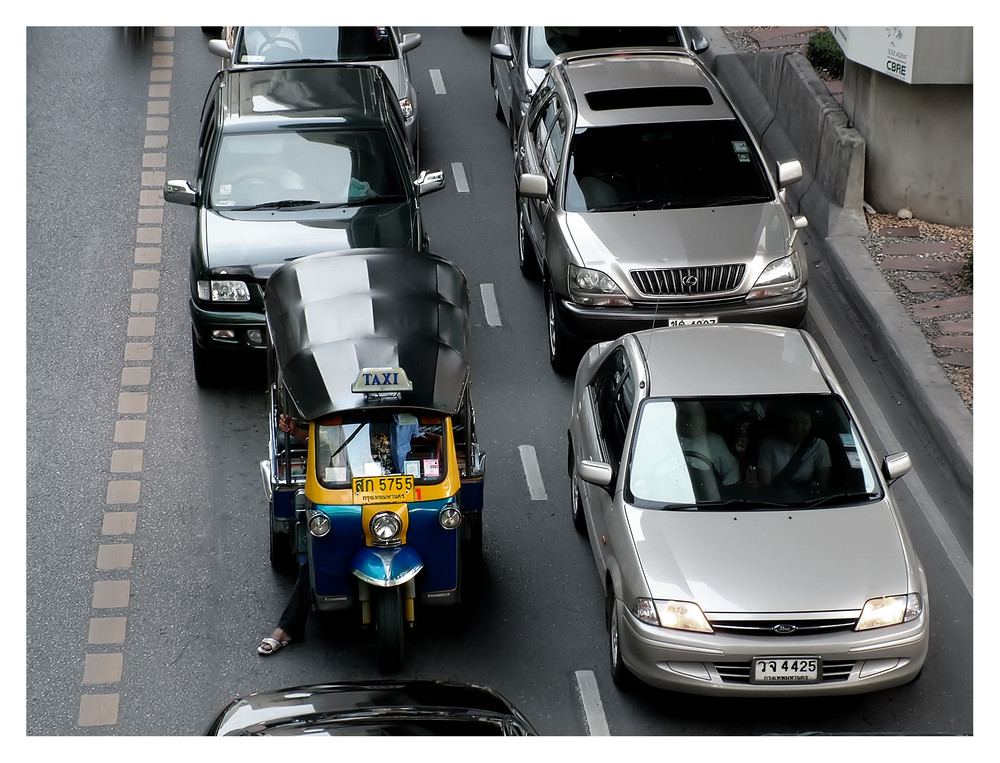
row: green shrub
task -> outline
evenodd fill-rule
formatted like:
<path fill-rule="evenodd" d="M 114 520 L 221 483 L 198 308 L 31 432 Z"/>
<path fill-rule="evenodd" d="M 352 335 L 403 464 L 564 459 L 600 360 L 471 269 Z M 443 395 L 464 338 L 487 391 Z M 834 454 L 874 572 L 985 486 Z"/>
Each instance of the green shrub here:
<path fill-rule="evenodd" d="M 825 70 L 833 79 L 842 79 L 844 70 L 844 54 L 832 33 L 828 31 L 822 31 L 812 35 L 809 40 L 806 53 L 807 60 L 811 63 L 814 68 Z"/>

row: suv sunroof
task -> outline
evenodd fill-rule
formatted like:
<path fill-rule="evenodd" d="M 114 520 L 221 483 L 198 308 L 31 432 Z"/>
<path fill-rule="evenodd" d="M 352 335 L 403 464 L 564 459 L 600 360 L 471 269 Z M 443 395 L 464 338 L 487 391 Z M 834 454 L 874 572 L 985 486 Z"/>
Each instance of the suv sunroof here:
<path fill-rule="evenodd" d="M 623 109 L 683 106 L 711 106 L 713 102 L 710 92 L 705 87 L 646 87 L 644 88 L 625 88 L 613 90 L 588 92 L 585 97 L 589 107 L 594 111 L 603 111 Z"/>

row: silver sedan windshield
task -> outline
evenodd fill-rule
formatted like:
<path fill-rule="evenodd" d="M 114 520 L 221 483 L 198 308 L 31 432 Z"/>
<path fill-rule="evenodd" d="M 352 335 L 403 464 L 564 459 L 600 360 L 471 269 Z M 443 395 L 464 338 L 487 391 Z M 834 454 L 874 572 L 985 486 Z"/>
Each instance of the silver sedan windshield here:
<path fill-rule="evenodd" d="M 645 508 L 708 508 L 712 506 L 801 507 L 858 503 L 882 498 L 872 462 L 856 428 L 837 397 L 809 395 L 742 399 L 723 398 L 689 399 L 655 398 L 645 401 L 638 417 L 627 481 L 630 502 Z"/>

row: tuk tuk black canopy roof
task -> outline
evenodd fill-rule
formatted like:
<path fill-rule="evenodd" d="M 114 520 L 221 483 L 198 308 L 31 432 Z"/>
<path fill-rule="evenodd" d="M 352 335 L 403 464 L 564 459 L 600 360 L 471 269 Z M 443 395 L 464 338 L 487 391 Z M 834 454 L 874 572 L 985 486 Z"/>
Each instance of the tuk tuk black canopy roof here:
<path fill-rule="evenodd" d="M 338 411 L 391 405 L 430 409 L 453 414 L 459 411 L 469 377 L 469 364 L 465 356 L 469 332 L 469 295 L 466 277 L 453 263 L 437 255 L 402 249 L 358 249 L 305 256 L 282 265 L 268 280 L 265 290 L 265 310 L 270 342 L 284 386 L 303 419 L 314 420 Z M 352 386 L 362 368 L 402 367 L 412 384 L 412 389 L 387 398 L 368 399 L 364 393 L 352 392 Z"/>

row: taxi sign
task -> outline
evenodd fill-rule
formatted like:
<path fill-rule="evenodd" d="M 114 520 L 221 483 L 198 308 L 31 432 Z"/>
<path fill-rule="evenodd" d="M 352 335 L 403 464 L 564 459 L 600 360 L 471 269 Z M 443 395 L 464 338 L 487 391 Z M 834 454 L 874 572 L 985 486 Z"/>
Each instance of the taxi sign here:
<path fill-rule="evenodd" d="M 352 386 L 352 391 L 366 394 L 409 391 L 413 389 L 412 383 L 408 378 L 405 370 L 400 367 L 367 367 L 361 369 Z"/>

